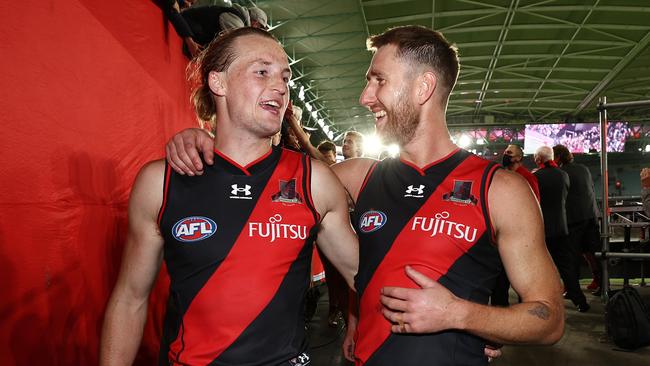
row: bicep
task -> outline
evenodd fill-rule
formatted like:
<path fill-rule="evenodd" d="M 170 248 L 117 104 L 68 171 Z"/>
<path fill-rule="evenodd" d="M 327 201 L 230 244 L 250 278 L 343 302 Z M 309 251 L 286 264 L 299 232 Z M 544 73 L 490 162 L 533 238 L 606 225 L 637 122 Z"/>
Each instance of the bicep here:
<path fill-rule="evenodd" d="M 312 182 L 312 188 L 314 203 L 322 218 L 320 224 L 317 243 L 325 255 L 335 264 L 344 262 L 350 266 L 355 266 L 358 262 L 358 240 L 350 224 L 347 195 L 345 190 L 336 176 L 323 164 L 317 163 Z M 337 268 L 341 269 L 338 264 Z"/>
<path fill-rule="evenodd" d="M 513 175 L 508 176 L 501 170 L 490 188 L 488 199 L 492 221 L 495 227 L 498 249 L 505 269 L 513 287 L 524 301 L 542 300 L 554 297 L 555 292 L 559 293 L 559 279 L 554 265 L 551 259 L 545 244 L 543 223 L 540 209 L 531 191 L 523 179 Z"/>

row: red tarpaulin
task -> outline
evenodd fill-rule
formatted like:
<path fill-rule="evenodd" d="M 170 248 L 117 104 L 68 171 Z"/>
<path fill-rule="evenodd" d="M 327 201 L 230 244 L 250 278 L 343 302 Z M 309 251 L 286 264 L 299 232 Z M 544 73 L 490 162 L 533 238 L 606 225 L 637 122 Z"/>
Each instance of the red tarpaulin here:
<path fill-rule="evenodd" d="M 2 72 L 0 107 L 2 124 L 0 151 L 0 281 L 3 290 L 0 299 L 0 358 L 3 365 L 93 365 L 97 363 L 99 340 L 104 309 L 118 271 L 127 228 L 126 211 L 131 184 L 140 167 L 146 162 L 163 156 L 165 141 L 174 133 L 186 127 L 196 125 L 189 103 L 184 71 L 187 61 L 181 53 L 181 41 L 155 4 L 147 0 L 97 1 L 88 0 L 50 1 L 27 0 L 15 2 L 3 1 L 0 6 L 0 65 Z M 167 282 L 159 281 L 150 306 L 150 319 L 137 363 L 150 365 L 157 356 L 157 325 L 161 316 Z"/>

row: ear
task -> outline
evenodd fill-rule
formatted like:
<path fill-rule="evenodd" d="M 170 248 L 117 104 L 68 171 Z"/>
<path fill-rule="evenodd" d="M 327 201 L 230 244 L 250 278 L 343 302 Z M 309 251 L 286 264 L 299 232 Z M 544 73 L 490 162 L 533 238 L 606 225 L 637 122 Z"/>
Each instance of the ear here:
<path fill-rule="evenodd" d="M 211 92 L 217 96 L 225 96 L 226 90 L 226 86 L 225 73 L 223 72 L 211 71 L 208 76 L 208 85 Z"/>
<path fill-rule="evenodd" d="M 417 93 L 416 97 L 417 102 L 421 105 L 425 103 L 432 97 L 437 85 L 437 78 L 435 74 L 431 71 L 427 71 L 421 75 L 417 78 L 417 83 L 416 87 Z"/>

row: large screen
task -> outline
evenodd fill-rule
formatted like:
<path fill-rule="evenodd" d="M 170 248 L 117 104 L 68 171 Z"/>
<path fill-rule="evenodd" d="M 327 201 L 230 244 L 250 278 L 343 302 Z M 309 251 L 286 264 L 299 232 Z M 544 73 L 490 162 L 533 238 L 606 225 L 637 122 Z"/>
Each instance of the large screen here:
<path fill-rule="evenodd" d="M 551 147 L 558 144 L 564 145 L 573 153 L 579 153 L 600 152 L 600 132 L 598 123 L 565 123 L 563 124 L 526 124 L 525 133 L 524 153 L 529 154 L 534 153 L 538 147 L 546 145 Z M 608 123 L 607 152 L 623 152 L 626 140 L 631 133 L 627 123 L 618 121 Z"/>

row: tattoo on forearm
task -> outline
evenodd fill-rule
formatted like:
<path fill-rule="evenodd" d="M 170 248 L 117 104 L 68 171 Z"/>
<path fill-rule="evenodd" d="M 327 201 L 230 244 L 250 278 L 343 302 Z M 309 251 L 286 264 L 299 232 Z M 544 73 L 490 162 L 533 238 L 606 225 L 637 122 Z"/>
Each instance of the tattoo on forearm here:
<path fill-rule="evenodd" d="M 548 307 L 545 306 L 540 304 L 528 310 L 528 313 L 539 318 L 543 320 L 548 320 L 550 316 L 550 312 L 548 308 Z"/>

